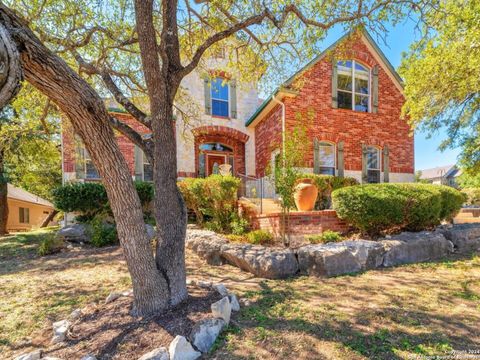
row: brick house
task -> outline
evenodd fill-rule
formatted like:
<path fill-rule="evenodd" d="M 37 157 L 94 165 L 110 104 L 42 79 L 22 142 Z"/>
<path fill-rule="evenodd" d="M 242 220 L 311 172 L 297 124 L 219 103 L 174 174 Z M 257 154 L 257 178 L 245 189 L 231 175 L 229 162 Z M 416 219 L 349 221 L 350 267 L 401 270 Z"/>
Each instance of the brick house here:
<path fill-rule="evenodd" d="M 222 65 L 222 59 L 214 59 L 210 62 L 211 70 L 221 75 L 211 77 L 194 71 L 181 82 L 197 111 L 197 115 L 188 120 L 178 113 L 176 119 L 178 162 L 178 177 L 210 176 L 221 164 L 229 164 L 236 176 L 264 177 L 267 168 L 282 151 L 282 134 L 288 135 L 308 114 L 314 114 L 307 125 L 310 150 L 305 154 L 305 171 L 342 176 L 352 176 L 363 182 L 406 182 L 414 180 L 414 147 L 409 125 L 401 116 L 401 109 L 404 102 L 401 79 L 370 36 L 365 32 L 345 35 L 275 91 L 273 95 L 261 103 L 254 83 L 237 83 L 234 75 L 217 71 Z M 86 180 L 98 180 L 98 175 L 86 151 L 66 122 L 63 133 L 63 172 L 65 181 Z M 133 179 L 150 180 L 153 170 L 141 151 L 120 133 L 116 139 L 130 167 Z M 141 133 L 148 134 L 148 130 L 123 111 L 111 107 L 113 114 Z"/>

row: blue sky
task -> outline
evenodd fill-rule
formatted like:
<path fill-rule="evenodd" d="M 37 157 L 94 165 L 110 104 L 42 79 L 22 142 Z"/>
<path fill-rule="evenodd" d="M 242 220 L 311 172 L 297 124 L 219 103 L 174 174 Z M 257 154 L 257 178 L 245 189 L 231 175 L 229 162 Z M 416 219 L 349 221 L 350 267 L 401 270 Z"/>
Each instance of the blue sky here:
<path fill-rule="evenodd" d="M 449 149 L 442 152 L 438 150 L 438 146 L 447 136 L 444 129 L 434 134 L 427 140 L 427 134 L 417 131 L 415 134 L 415 169 L 417 170 L 452 164 L 456 163 L 456 159 L 460 151 L 459 149 Z M 401 64 L 402 52 L 408 51 L 409 47 L 419 35 L 415 30 L 415 24 L 412 20 L 408 20 L 395 26 L 389 26 L 385 41 L 378 39 L 372 34 L 377 43 L 391 63 L 396 68 Z M 334 42 L 344 34 L 344 30 L 340 28 L 334 28 L 329 33 L 322 47 L 324 49 Z"/>

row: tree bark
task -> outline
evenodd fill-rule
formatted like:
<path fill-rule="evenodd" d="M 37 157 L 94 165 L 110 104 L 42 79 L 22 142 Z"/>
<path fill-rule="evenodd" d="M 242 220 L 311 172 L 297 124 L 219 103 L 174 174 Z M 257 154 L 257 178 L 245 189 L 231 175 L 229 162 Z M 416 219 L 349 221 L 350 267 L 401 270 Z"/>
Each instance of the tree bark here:
<path fill-rule="evenodd" d="M 7 228 L 8 214 L 9 212 L 7 200 L 7 195 L 8 189 L 7 180 L 5 175 L 4 160 L 4 150 L 0 145 L 0 235 L 8 234 Z"/>
<path fill-rule="evenodd" d="M 164 310 L 169 306 L 168 283 L 157 268 L 145 227 L 141 205 L 126 162 L 120 151 L 109 123 L 109 115 L 102 100 L 92 87 L 67 65 L 63 60 L 46 48 L 27 26 L 7 7 L 0 5 L 0 20 L 17 44 L 21 57 L 21 63 L 24 70 L 26 80 L 52 100 L 69 119 L 75 131 L 82 139 L 103 180 L 114 216 L 120 241 L 132 280 L 134 295 L 134 312 L 139 315 L 145 315 Z"/>
<path fill-rule="evenodd" d="M 44 228 L 47 227 L 50 222 L 53 221 L 54 217 L 58 214 L 58 211 L 56 210 L 54 210 L 45 218 L 40 227 L 40 228 Z"/>

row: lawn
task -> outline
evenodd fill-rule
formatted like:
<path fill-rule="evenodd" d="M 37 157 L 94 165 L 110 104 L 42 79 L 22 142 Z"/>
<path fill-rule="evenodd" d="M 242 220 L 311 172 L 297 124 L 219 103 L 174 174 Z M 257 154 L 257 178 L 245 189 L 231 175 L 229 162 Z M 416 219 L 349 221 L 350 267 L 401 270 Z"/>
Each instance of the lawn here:
<path fill-rule="evenodd" d="M 250 300 L 251 304 L 234 317 L 230 326 L 217 342 L 213 351 L 207 358 L 226 359 L 406 359 L 416 355 L 443 355 L 453 350 L 480 350 L 480 257 L 452 258 L 436 263 L 427 263 L 366 272 L 358 275 L 323 279 L 304 277 L 280 281 L 263 281 L 228 265 L 217 267 L 209 266 L 192 254 L 187 253 L 188 274 L 190 278 L 224 282 L 241 296 Z M 46 231 L 0 238 L 0 352 L 7 358 L 37 346 L 50 334 L 49 324 L 53 320 L 60 320 L 72 310 L 90 303 L 102 301 L 110 291 L 129 289 L 130 282 L 119 247 L 97 249 L 83 248 L 45 257 L 36 257 L 36 248 Z"/>

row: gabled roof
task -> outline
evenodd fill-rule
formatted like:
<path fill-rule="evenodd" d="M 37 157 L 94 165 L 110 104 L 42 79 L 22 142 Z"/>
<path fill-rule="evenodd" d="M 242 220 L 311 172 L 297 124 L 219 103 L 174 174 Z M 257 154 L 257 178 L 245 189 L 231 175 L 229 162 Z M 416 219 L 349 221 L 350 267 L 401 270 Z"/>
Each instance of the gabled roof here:
<path fill-rule="evenodd" d="M 421 170 L 421 174 L 420 178 L 423 179 L 427 180 L 428 179 L 432 179 L 442 177 L 456 177 L 460 175 L 461 171 L 453 164 L 454 165 L 449 165 L 432 168 Z"/>
<path fill-rule="evenodd" d="M 246 122 L 245 126 L 247 127 L 251 125 L 261 113 L 265 114 L 270 107 L 273 97 L 277 97 L 285 96 L 285 92 L 298 76 L 313 66 L 327 55 L 331 51 L 356 31 L 356 29 L 348 32 L 341 37 L 294 74 L 268 97 L 255 112 Z M 383 67 L 399 90 L 403 92 L 403 81 L 387 58 L 370 35 L 365 29 L 360 29 L 362 39 L 370 49 L 373 54 L 377 56 L 377 60 Z M 290 89 L 289 94 L 293 93 Z"/>
<path fill-rule="evenodd" d="M 7 184 L 7 198 L 31 203 L 50 207 L 54 208 L 53 204 L 46 200 L 23 189 L 14 186 L 10 184 Z"/>

